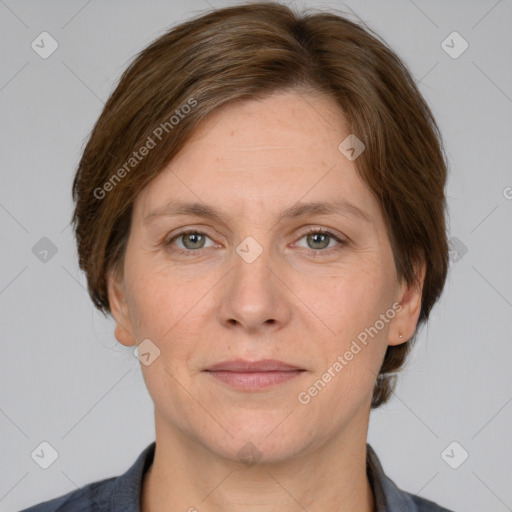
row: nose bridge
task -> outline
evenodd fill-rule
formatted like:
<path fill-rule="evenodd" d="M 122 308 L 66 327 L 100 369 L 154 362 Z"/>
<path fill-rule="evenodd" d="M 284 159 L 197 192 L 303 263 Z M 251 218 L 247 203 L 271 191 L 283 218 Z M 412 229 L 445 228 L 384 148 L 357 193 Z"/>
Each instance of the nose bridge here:
<path fill-rule="evenodd" d="M 270 288 L 274 285 L 271 282 L 272 273 L 270 269 L 272 264 L 272 254 L 270 246 L 260 244 L 255 238 L 248 236 L 236 248 L 233 257 L 234 270 L 232 273 L 232 285 L 234 285 L 238 294 L 247 292 L 259 295 L 263 294 L 272 296 Z"/>
<path fill-rule="evenodd" d="M 224 324 L 233 323 L 242 324 L 246 329 L 255 330 L 267 324 L 281 323 L 286 321 L 288 308 L 285 297 L 280 289 L 280 284 L 274 275 L 275 270 L 271 270 L 274 264 L 271 250 L 268 246 L 261 244 L 251 237 L 246 237 L 235 249 L 232 256 L 233 269 L 227 276 L 228 281 L 223 291 L 222 304 L 220 310 L 221 320 Z"/>

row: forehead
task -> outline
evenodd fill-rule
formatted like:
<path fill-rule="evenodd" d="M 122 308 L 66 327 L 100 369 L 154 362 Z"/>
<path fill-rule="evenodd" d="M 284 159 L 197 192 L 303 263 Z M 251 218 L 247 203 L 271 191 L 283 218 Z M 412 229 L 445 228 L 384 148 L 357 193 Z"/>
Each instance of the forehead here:
<path fill-rule="evenodd" d="M 250 100 L 240 100 L 226 105 L 211 114 L 197 131 L 183 152 L 192 150 L 192 143 L 197 148 L 209 149 L 212 154 L 217 153 L 217 159 L 247 158 L 248 163 L 278 159 L 277 163 L 286 163 L 286 159 L 297 159 L 310 154 L 313 159 L 321 152 L 327 157 L 337 155 L 340 138 L 347 130 L 344 114 L 332 98 L 323 94 L 312 95 L 298 92 L 276 92 L 266 98 Z M 257 154 L 258 160 L 251 158 L 252 154 Z"/>
<path fill-rule="evenodd" d="M 317 201 L 341 198 L 349 199 L 367 210 L 375 209 L 370 192 L 360 178 L 353 163 L 341 153 L 338 146 L 349 134 L 343 113 L 333 99 L 327 96 L 290 92 L 281 92 L 260 100 L 248 100 L 233 102 L 212 113 L 180 152 L 137 198 L 136 205 L 139 214 L 143 216 L 170 200 L 197 201 L 227 207 L 250 203 L 267 209 L 270 205 L 288 207 L 299 200 Z"/>

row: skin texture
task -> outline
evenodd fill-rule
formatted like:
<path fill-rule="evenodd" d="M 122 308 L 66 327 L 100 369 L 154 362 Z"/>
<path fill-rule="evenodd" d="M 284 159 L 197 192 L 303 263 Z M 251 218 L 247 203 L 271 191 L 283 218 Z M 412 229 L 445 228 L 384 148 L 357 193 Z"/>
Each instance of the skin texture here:
<path fill-rule="evenodd" d="M 116 324 L 115 335 L 119 342 L 129 347 L 149 338 L 161 352 L 149 366 L 140 365 L 155 408 L 156 451 L 153 465 L 143 482 L 142 512 L 207 511 L 323 511 L 373 511 L 373 497 L 366 474 L 366 445 L 372 389 L 387 346 L 405 342 L 414 332 L 421 307 L 421 289 L 398 282 L 386 228 L 376 199 L 358 176 L 355 166 L 337 148 L 348 134 L 342 113 L 331 97 L 294 92 L 278 92 L 264 99 L 232 103 L 215 112 L 189 143 L 136 198 L 123 272 L 109 277 L 109 298 Z M 277 359 L 306 370 L 296 378 L 261 392 L 236 391 L 202 370 L 216 363 L 237 358 L 249 360 Z M 298 393 L 308 390 L 350 347 L 352 341 L 397 302 L 403 307 L 306 406 L 297 400 Z M 371 218 L 371 222 L 342 214 L 313 214 L 276 223 L 276 215 L 299 202 L 324 201 L 342 198 L 352 201 Z M 145 215 L 169 201 L 203 202 L 225 212 L 225 223 L 198 216 L 162 216 L 143 223 Z M 235 250 L 247 236 L 257 241 L 263 252 L 249 264 Z M 236 454 L 250 441 L 257 449 L 258 462 L 249 467 Z M 321 239 L 303 232 L 308 228 L 325 229 L 346 242 L 344 246 L 332 238 Z M 205 232 L 204 241 L 184 236 L 164 245 L 185 227 Z M 178 249 L 197 248 L 195 254 L 180 255 Z"/>

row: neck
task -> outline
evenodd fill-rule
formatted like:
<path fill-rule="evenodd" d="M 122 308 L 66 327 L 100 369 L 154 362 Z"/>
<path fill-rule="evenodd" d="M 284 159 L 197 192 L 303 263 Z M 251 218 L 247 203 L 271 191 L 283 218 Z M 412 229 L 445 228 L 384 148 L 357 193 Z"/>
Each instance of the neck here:
<path fill-rule="evenodd" d="M 340 435 L 321 446 L 317 446 L 292 458 L 272 463 L 258 463 L 249 467 L 237 462 L 223 458 L 213 453 L 182 432 L 164 427 L 156 416 L 156 447 L 153 463 L 144 478 L 141 501 L 141 512 L 260 512 L 271 510 L 294 512 L 301 509 L 310 512 L 374 512 L 374 498 L 366 473 L 366 449 L 367 423 L 344 435 Z"/>

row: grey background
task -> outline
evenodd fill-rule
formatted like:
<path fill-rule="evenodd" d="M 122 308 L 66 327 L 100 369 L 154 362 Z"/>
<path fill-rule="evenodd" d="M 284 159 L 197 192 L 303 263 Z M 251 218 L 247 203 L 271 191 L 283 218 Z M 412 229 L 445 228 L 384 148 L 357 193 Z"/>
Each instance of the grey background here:
<path fill-rule="evenodd" d="M 137 359 L 113 338 L 113 323 L 95 311 L 85 289 L 85 276 L 79 271 L 71 227 L 71 182 L 86 139 L 118 77 L 138 51 L 175 24 L 206 10 L 236 3 L 217 0 L 48 2 L 0 0 L 0 37 L 3 50 L 0 72 L 1 143 L 0 234 L 0 281 L 1 348 L 0 367 L 0 511 L 11 512 L 61 495 L 96 480 L 123 473 L 154 437 L 152 403 L 144 385 Z M 411 69 L 440 124 L 449 156 L 450 174 L 447 190 L 450 210 L 449 231 L 454 249 L 448 283 L 427 327 L 423 329 L 390 403 L 371 415 L 369 439 L 390 477 L 403 489 L 422 495 L 458 512 L 499 512 L 512 510 L 511 462 L 512 382 L 510 367 L 512 352 L 512 239 L 512 169 L 510 161 L 512 98 L 512 1 L 420 1 L 296 2 L 300 5 L 353 10 L 391 44 Z M 44 471 L 30 456 L 43 440 L 48 442 L 60 453 L 57 461 Z M 48 59 L 42 59 L 30 46 L 42 31 L 48 31 L 60 46 Z M 458 31 L 470 46 L 457 60 L 450 57 L 440 44 L 453 31 Z M 440 455 L 455 440 L 470 454 L 468 460 L 453 470 Z M 58 251 L 44 263 L 31 250 L 43 236 L 50 239 Z M 460 452 L 449 452 L 456 461 Z"/>

